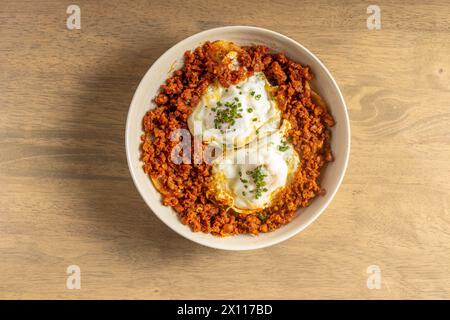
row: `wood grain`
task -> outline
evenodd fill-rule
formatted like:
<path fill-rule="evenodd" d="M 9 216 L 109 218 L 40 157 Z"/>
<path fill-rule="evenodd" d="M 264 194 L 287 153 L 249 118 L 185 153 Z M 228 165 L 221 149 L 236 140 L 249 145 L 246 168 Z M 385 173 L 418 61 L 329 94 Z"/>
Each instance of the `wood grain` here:
<path fill-rule="evenodd" d="M 450 298 L 450 3 L 446 1 L 403 1 L 396 4 L 386 1 L 376 1 L 381 9 L 382 29 L 370 31 L 366 25 L 368 3 L 356 1 L 306 1 L 291 4 L 287 1 L 190 1 L 188 11 L 184 1 L 76 1 L 81 9 L 81 30 L 66 29 L 66 9 L 70 1 L 2 1 L 0 8 L 0 298 L 353 298 Z M 140 80 L 154 60 L 177 41 L 202 30 L 223 25 L 254 25 L 275 30 L 295 39 L 313 51 L 328 66 L 342 89 L 349 108 L 352 130 L 351 160 L 344 182 L 335 199 L 318 221 L 301 234 L 277 246 L 249 252 L 225 252 L 201 247 L 175 234 L 158 220 L 140 198 L 128 174 L 124 146 L 124 126 L 129 103 Z M 73 263 L 81 267 L 81 290 L 66 290 L 66 268 Z M 379 265 L 382 273 L 381 290 L 369 290 L 366 285 L 368 265 Z"/>

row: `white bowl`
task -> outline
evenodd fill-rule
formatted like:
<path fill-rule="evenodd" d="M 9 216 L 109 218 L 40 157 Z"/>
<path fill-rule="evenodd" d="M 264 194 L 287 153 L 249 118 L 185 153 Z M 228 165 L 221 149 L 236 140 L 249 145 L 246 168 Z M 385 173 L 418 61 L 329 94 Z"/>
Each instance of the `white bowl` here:
<path fill-rule="evenodd" d="M 347 109 L 342 95 L 338 86 L 330 73 L 320 60 L 307 49 L 295 41 L 281 34 L 268 30 L 255 27 L 241 26 L 232 26 L 212 29 L 194 35 L 178 43 L 164 53 L 150 68 L 140 83 L 135 93 L 129 109 L 126 127 L 126 148 L 128 165 L 135 184 L 144 200 L 156 215 L 160 219 L 173 230 L 186 238 L 203 245 L 219 249 L 236 250 L 247 250 L 261 248 L 279 243 L 295 235 L 311 224 L 326 208 L 336 193 L 342 181 L 348 163 L 350 148 L 350 129 Z M 323 97 L 337 124 L 332 129 L 331 147 L 335 160 L 326 167 L 321 176 L 321 184 L 327 191 L 324 197 L 319 196 L 312 200 L 309 207 L 299 209 L 299 214 L 288 224 L 272 232 L 260 234 L 259 236 L 243 235 L 232 236 L 223 238 L 200 232 L 195 233 L 191 231 L 189 227 L 180 222 L 177 214 L 171 207 L 163 206 L 161 202 L 161 196 L 154 187 L 148 176 L 144 173 L 140 159 L 140 137 L 142 133 L 142 118 L 148 110 L 155 107 L 152 101 L 158 90 L 172 71 L 182 67 L 184 51 L 196 48 L 207 40 L 228 40 L 241 45 L 247 45 L 260 44 L 268 46 L 271 50 L 282 52 L 291 59 L 302 64 L 309 65 L 315 77 L 312 86 Z"/>

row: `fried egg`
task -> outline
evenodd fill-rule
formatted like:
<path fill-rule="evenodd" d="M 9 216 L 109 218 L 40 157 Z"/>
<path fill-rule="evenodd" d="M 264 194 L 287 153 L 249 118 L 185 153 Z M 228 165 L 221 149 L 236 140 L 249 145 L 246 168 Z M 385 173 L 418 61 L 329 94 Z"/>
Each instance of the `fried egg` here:
<path fill-rule="evenodd" d="M 293 177 L 300 161 L 299 156 L 292 146 L 284 137 L 283 131 L 279 131 L 265 137 L 257 140 L 242 148 L 235 149 L 219 158 L 213 164 L 213 178 L 214 176 L 213 188 L 216 195 L 216 199 L 222 204 L 232 208 L 237 212 L 246 213 L 250 213 L 260 211 L 268 205 L 274 197 L 277 191 L 281 190 Z"/>
<path fill-rule="evenodd" d="M 209 86 L 206 92 L 201 98 L 199 103 L 190 116 L 188 120 L 188 125 L 191 132 L 196 137 L 201 136 L 204 142 L 209 143 L 214 142 L 239 148 L 253 141 L 258 137 L 262 137 L 279 129 L 280 125 L 281 114 L 276 105 L 276 102 L 272 94 L 274 89 L 269 83 L 263 73 L 256 73 L 240 83 L 225 88 L 217 82 Z"/>

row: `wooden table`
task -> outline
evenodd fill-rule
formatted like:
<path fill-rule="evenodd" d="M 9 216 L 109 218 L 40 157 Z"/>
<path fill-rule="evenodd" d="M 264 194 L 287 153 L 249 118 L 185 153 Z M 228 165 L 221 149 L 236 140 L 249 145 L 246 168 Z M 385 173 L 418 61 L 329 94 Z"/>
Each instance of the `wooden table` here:
<path fill-rule="evenodd" d="M 11 298 L 363 298 L 450 298 L 450 3 L 446 1 L 410 1 L 395 5 L 384 1 L 376 1 L 381 10 L 381 30 L 369 30 L 366 25 L 368 2 L 303 1 L 291 6 L 287 1 L 189 1 L 189 11 L 183 1 L 76 1 L 81 9 L 81 30 L 68 30 L 66 24 L 68 1 L 8 1 L 2 0 L 0 9 L 0 298 Z M 303 233 L 275 247 L 248 252 L 226 252 L 202 247 L 180 237 L 159 221 L 141 199 L 129 175 L 124 151 L 124 127 L 129 104 L 138 83 L 149 67 L 163 52 L 180 40 L 202 30 L 225 25 L 254 25 L 278 31 L 300 42 L 310 49 L 328 66 L 342 89 L 349 108 L 352 130 L 352 147 L 350 163 L 344 182 L 333 202 L 323 215 Z M 70 264 L 81 267 L 81 290 L 66 289 L 66 269 Z M 381 272 L 381 289 L 368 289 L 367 284 L 369 265 L 377 265 Z"/>

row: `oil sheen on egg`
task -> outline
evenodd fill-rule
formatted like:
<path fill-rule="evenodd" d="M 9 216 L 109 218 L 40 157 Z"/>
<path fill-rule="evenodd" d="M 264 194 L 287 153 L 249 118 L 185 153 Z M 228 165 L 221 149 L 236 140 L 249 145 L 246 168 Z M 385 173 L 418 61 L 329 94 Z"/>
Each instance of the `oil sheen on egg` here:
<path fill-rule="evenodd" d="M 244 81 L 235 85 L 225 88 L 218 83 L 211 84 L 201 98 L 199 103 L 190 116 L 188 120 L 188 126 L 192 134 L 197 137 L 201 136 L 204 142 L 208 143 L 213 142 L 224 145 L 232 145 L 237 148 L 241 147 L 253 141 L 258 137 L 262 137 L 278 130 L 280 126 L 281 113 L 276 106 L 276 102 L 272 95 L 274 89 L 269 83 L 263 73 L 255 73 L 253 76 L 249 77 Z"/>
<path fill-rule="evenodd" d="M 259 211 L 266 207 L 270 203 L 277 191 L 281 190 L 293 177 L 300 161 L 297 153 L 289 142 L 285 140 L 283 133 L 284 129 L 255 141 L 245 147 L 233 150 L 217 160 L 213 163 L 214 189 L 218 201 L 240 213 L 250 213 Z"/>

